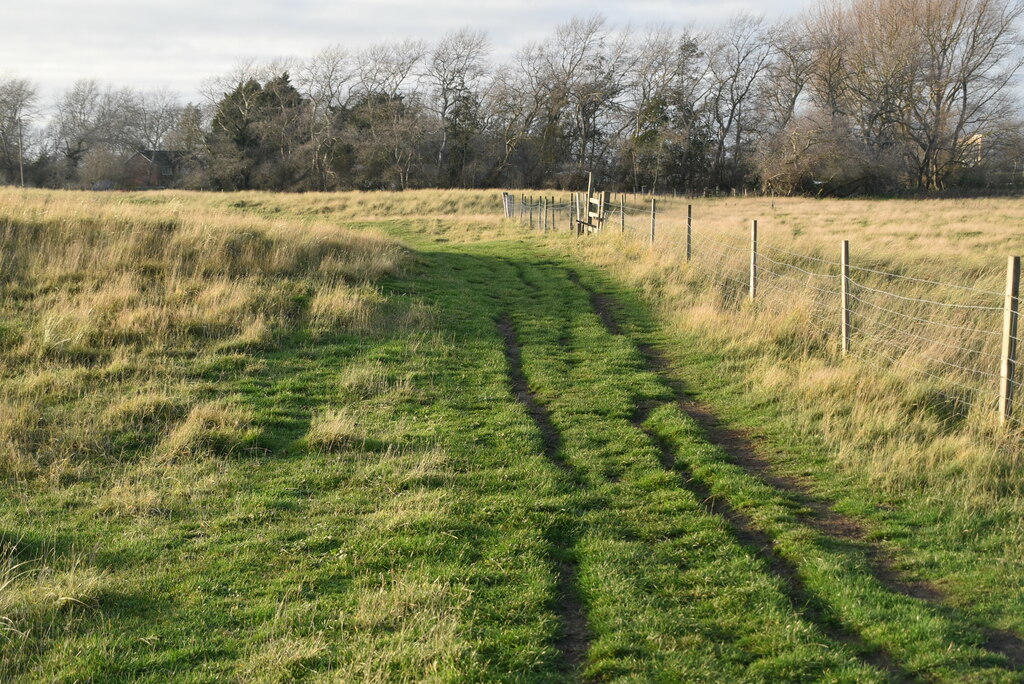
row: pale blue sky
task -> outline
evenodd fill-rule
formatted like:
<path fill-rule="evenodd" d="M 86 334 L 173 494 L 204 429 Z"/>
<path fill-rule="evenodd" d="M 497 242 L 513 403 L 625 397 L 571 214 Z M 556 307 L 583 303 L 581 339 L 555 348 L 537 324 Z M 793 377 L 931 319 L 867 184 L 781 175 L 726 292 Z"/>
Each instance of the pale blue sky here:
<path fill-rule="evenodd" d="M 331 43 L 355 48 L 384 40 L 409 37 L 433 40 L 450 30 L 466 26 L 486 30 L 499 60 L 525 43 L 549 35 L 554 26 L 571 18 L 601 12 L 614 24 L 687 26 L 712 24 L 737 11 L 745 10 L 774 17 L 800 10 L 809 0 L 752 2 L 745 0 L 640 0 L 625 2 L 563 0 L 516 4 L 512 2 L 435 0 L 428 4 L 409 0 L 219 0 L 172 0 L 162 5 L 138 0 L 37 0 L 17 3 L 7 0 L 0 16 L 0 72 L 28 78 L 40 84 L 48 97 L 80 78 L 95 78 L 103 82 L 146 89 L 166 87 L 194 100 L 202 80 L 224 73 L 241 60 L 309 56 Z"/>

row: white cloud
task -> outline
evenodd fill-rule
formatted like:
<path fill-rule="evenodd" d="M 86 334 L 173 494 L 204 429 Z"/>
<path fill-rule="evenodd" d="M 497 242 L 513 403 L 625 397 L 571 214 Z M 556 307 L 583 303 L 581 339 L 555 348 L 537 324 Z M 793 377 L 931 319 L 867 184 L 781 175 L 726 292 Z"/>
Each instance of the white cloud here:
<path fill-rule="evenodd" d="M 50 96 L 79 78 L 95 78 L 111 84 L 147 88 L 168 87 L 194 100 L 203 79 L 226 72 L 240 60 L 308 56 L 333 43 L 354 47 L 404 37 L 435 39 L 449 30 L 466 26 L 487 30 L 497 58 L 507 58 L 517 47 L 550 34 L 555 26 L 574 16 L 601 12 L 614 24 L 687 26 L 696 23 L 711 23 L 742 9 L 774 16 L 804 6 L 808 0 L 755 2 L 746 0 L 637 0 L 632 3 L 570 0 L 533 2 L 526 7 L 490 0 L 438 0 L 428 5 L 410 0 L 225 0 L 212 4 L 205 0 L 183 0 L 159 5 L 129 0 L 95 0 L 86 4 L 76 0 L 39 0 L 4 8 L 0 29 L 0 70 L 37 81 Z"/>

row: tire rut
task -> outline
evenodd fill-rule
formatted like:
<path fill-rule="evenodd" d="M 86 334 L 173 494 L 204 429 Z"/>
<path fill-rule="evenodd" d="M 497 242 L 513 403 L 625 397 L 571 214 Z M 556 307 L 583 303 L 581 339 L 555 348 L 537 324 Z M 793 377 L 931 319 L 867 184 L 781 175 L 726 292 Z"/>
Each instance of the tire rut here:
<path fill-rule="evenodd" d="M 706 513 L 723 519 L 733 537 L 760 559 L 772 575 L 781 582 L 783 591 L 794 611 L 835 641 L 846 644 L 854 649 L 862 660 L 885 672 L 896 682 L 909 682 L 914 680 L 896 664 L 892 656 L 885 650 L 868 644 L 854 631 L 844 628 L 828 617 L 804 584 L 795 565 L 776 552 L 774 542 L 770 536 L 756 528 L 749 517 L 735 510 L 723 499 L 717 496 L 687 468 L 678 463 L 670 446 L 657 434 L 645 426 L 649 413 L 663 403 L 655 403 L 639 407 L 631 419 L 632 424 L 645 435 L 658 449 L 660 460 L 665 469 L 679 475 L 685 488 L 692 493 Z"/>
<path fill-rule="evenodd" d="M 675 403 L 698 424 L 708 441 L 722 449 L 731 461 L 746 472 L 785 494 L 807 510 L 805 521 L 814 529 L 827 537 L 857 544 L 863 552 L 874 577 L 889 590 L 909 597 L 947 606 L 949 598 L 932 583 L 907 578 L 896 567 L 895 560 L 886 550 L 871 542 L 859 521 L 838 512 L 827 502 L 815 496 L 804 483 L 795 478 L 776 473 L 767 459 L 759 453 L 754 441 L 744 432 L 725 426 L 709 407 L 687 395 L 680 382 L 672 377 L 670 365 L 662 353 L 652 346 L 634 341 L 648 368 L 657 374 L 673 393 Z M 1010 631 L 979 626 L 986 638 L 982 646 L 1007 658 L 1013 670 L 1024 670 L 1024 639 Z M 591 306 L 610 334 L 622 336 L 623 331 L 612 313 L 615 307 L 614 300 L 585 286 L 574 271 L 568 271 L 569 279 L 589 295 Z M 669 457 L 676 470 L 675 458 L 652 433 L 634 420 L 635 424 L 660 446 L 663 464 Z M 750 529 L 756 544 L 759 534 L 769 546 L 773 546 L 770 538 L 755 529 Z M 703 488 L 690 475 L 686 475 L 688 485 Z M 742 523 L 740 515 L 733 511 L 725 518 L 736 517 L 737 522 Z M 635 419 L 650 412 L 639 409 Z M 738 536 L 746 535 L 741 526 L 737 530 Z"/>
<path fill-rule="evenodd" d="M 590 631 L 577 579 L 578 567 L 571 550 L 572 544 L 561 535 L 551 532 L 552 543 L 557 545 L 560 558 L 555 559 L 557 591 L 557 608 L 562 625 L 562 636 L 556 643 L 566 668 L 575 673 L 580 672 L 590 645 Z M 513 322 L 506 313 L 498 322 L 498 328 L 504 340 L 505 354 L 514 396 L 526 409 L 541 435 L 544 452 L 547 458 L 574 481 L 578 482 L 577 474 L 561 455 L 562 438 L 551 420 L 550 412 L 536 398 L 530 390 L 522 365 L 521 351 Z"/>
<path fill-rule="evenodd" d="M 774 541 L 770 536 L 757 528 L 748 516 L 732 508 L 727 501 L 716 495 L 687 468 L 679 463 L 672 448 L 658 435 L 645 425 L 652 411 L 666 403 L 655 401 L 637 406 L 631 418 L 632 425 L 644 434 L 657 447 L 660 462 L 666 470 L 679 475 L 684 487 L 694 495 L 706 513 L 723 519 L 734 538 L 760 558 L 769 572 L 779 580 L 784 592 L 794 611 L 834 640 L 851 646 L 864 661 L 887 673 L 894 682 L 910 682 L 914 679 L 898 666 L 892 656 L 885 650 L 868 644 L 854 631 L 844 628 L 828 617 L 804 584 L 795 565 L 776 552 Z M 574 272 L 569 271 L 569 279 L 588 294 L 593 311 L 597 314 L 606 330 L 613 335 L 622 336 L 623 332 L 611 312 L 611 300 L 585 286 Z M 647 366 L 657 371 L 660 378 L 671 387 L 675 401 L 681 401 L 685 396 L 654 363 L 649 355 L 652 350 L 641 349 Z"/>

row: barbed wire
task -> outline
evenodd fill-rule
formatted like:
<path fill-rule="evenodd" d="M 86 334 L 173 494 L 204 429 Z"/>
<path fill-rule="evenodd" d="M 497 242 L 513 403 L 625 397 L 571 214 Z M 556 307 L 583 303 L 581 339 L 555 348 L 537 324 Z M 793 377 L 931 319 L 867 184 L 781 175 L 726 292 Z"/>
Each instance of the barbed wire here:
<path fill-rule="evenodd" d="M 964 392 L 970 397 L 977 395 L 989 396 L 976 387 L 971 387 L 954 381 L 947 377 L 940 376 L 922 368 L 910 368 L 911 372 L 921 374 L 938 383 L 943 388 L 952 387 Z M 888 361 L 889 365 L 884 365 L 878 362 L 873 356 L 856 351 L 851 352 L 857 359 L 886 372 L 892 372 L 894 366 L 902 365 L 902 360 L 893 357 L 881 351 L 874 350 L 875 356 L 879 356 Z M 965 405 L 969 411 L 974 409 L 979 402 L 963 397 L 953 395 L 942 389 L 935 389 L 936 393 L 948 400 L 954 402 L 958 405 Z M 994 407 L 998 401 L 993 399 L 983 403 Z"/>
<path fill-rule="evenodd" d="M 908 355 L 935 363 L 970 374 L 999 379 L 1001 376 L 997 373 L 971 368 L 933 357 L 918 351 L 911 354 L 907 347 L 900 345 L 896 342 L 861 329 L 851 323 L 850 329 L 855 332 L 861 332 L 863 337 L 869 338 L 878 344 L 903 351 L 905 355 Z"/>
<path fill-rule="evenodd" d="M 921 318 L 880 306 L 863 298 L 859 297 L 851 292 L 849 294 L 850 298 L 872 308 L 897 316 L 918 322 L 930 325 L 935 325 L 949 329 L 979 334 L 994 336 L 999 336 L 1000 332 L 967 327 Z"/>
<path fill-rule="evenodd" d="M 840 278 L 839 274 L 826 274 L 806 270 L 792 264 L 777 261 L 763 254 L 759 253 L 758 256 L 758 261 L 762 260 L 799 271 L 809 276 L 816 277 L 822 277 L 832 279 Z"/>
<path fill-rule="evenodd" d="M 994 311 L 1004 311 L 1004 306 L 994 306 L 972 305 L 947 302 L 941 302 L 924 298 L 904 296 L 884 290 L 867 286 L 851 277 L 848 282 L 864 290 L 865 290 L 901 300 L 940 306 L 948 308 Z"/>
<path fill-rule="evenodd" d="M 924 336 L 914 332 L 895 327 L 883 322 L 877 317 L 867 319 L 874 326 L 880 327 L 903 336 L 911 337 L 933 344 L 941 345 L 959 352 L 984 356 L 1000 360 L 1002 355 L 980 349 L 975 349 L 968 347 L 964 347 L 952 342 L 948 342 L 935 338 Z"/>
<path fill-rule="evenodd" d="M 712 238 L 705 236 L 707 235 L 699 234 L 700 238 L 704 241 L 719 245 L 728 249 L 739 252 L 749 252 L 750 247 L 740 247 L 721 242 Z M 696 232 L 693 234 L 698 235 Z"/>
<path fill-rule="evenodd" d="M 794 257 L 834 266 L 838 266 L 838 260 L 829 260 L 805 254 L 796 253 L 767 243 L 765 243 L 762 248 L 781 253 Z M 759 249 L 762 247 L 760 244 Z"/>
<path fill-rule="evenodd" d="M 857 266 L 850 264 L 849 268 L 856 271 L 865 272 L 892 278 L 911 281 L 925 284 L 934 285 L 998 296 L 1003 296 L 1003 293 L 951 283 L 918 278 Z"/>
<path fill-rule="evenodd" d="M 758 269 L 758 285 L 764 273 L 770 274 L 778 278 L 790 280 L 801 285 L 805 288 L 829 295 L 836 298 L 840 297 L 840 293 L 838 289 L 834 290 L 827 289 L 816 286 L 789 275 L 778 273 L 760 265 Z"/>

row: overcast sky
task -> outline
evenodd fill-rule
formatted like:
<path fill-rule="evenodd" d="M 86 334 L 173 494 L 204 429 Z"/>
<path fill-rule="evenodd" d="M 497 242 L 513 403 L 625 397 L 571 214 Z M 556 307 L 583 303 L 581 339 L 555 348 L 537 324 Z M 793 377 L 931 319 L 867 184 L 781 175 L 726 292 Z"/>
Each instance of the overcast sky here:
<path fill-rule="evenodd" d="M 284 57 L 307 57 L 332 43 L 354 48 L 386 40 L 410 37 L 433 40 L 450 30 L 466 26 L 487 31 L 497 59 L 505 58 L 526 42 L 549 35 L 554 26 L 571 18 L 600 12 L 614 24 L 687 26 L 712 24 L 737 11 L 746 10 L 774 17 L 796 12 L 810 0 L 638 0 L 621 2 L 566 0 L 519 3 L 489 0 L 434 0 L 430 4 L 405 0 L 276 0 L 175 0 L 159 5 L 141 0 L 30 0 L 26 2 L 5 1 L 0 17 L 0 73 L 28 78 L 39 84 L 47 101 L 78 78 L 94 78 L 113 85 L 148 89 L 165 87 L 195 100 L 202 80 L 228 72 L 232 66 L 246 59 L 261 60 Z"/>

